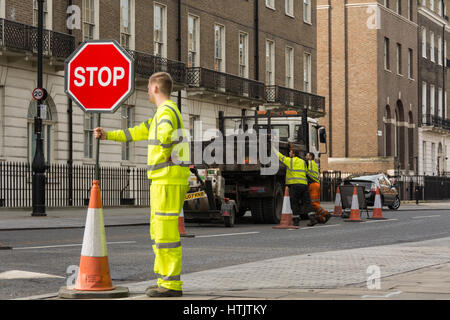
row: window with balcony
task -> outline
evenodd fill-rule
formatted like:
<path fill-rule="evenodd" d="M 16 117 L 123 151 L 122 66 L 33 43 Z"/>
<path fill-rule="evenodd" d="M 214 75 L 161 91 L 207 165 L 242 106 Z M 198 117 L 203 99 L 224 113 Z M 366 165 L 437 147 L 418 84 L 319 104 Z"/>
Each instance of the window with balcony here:
<path fill-rule="evenodd" d="M 442 118 L 443 116 L 443 100 L 442 102 L 443 96 L 443 92 L 442 88 L 438 88 L 438 112 L 437 116 Z"/>
<path fill-rule="evenodd" d="M 266 84 L 269 85 L 274 85 L 275 83 L 275 74 L 274 76 L 275 70 L 275 46 L 274 42 L 270 40 L 266 40 Z"/>
<path fill-rule="evenodd" d="M 422 47 L 422 56 L 423 58 L 427 58 L 427 44 L 426 46 L 427 40 L 427 35 L 426 28 L 422 27 L 421 45 Z"/>
<path fill-rule="evenodd" d="M 125 105 L 121 107 L 121 129 L 124 130 L 128 128 L 133 127 L 134 119 L 134 108 L 131 106 Z M 121 144 L 122 148 L 122 160 L 125 161 L 130 161 L 132 157 L 132 148 L 133 144 L 129 142 L 126 142 Z"/>
<path fill-rule="evenodd" d="M 434 36 L 434 32 L 430 31 L 430 60 L 433 62 L 435 62 L 435 49 Z"/>
<path fill-rule="evenodd" d="M 390 42 L 389 38 L 384 37 L 384 66 L 385 70 L 390 70 Z"/>
<path fill-rule="evenodd" d="M 293 18 L 294 14 L 294 0 L 285 0 L 285 11 L 286 15 L 292 16 Z"/>
<path fill-rule="evenodd" d="M 215 33 L 214 42 L 214 62 L 215 60 L 214 66 L 215 70 L 221 72 L 225 72 L 225 30 L 224 26 L 216 24 L 215 23 L 214 30 L 214 35 Z"/>
<path fill-rule="evenodd" d="M 248 34 L 240 31 L 239 36 L 239 76 L 244 78 L 248 78 Z"/>
<path fill-rule="evenodd" d="M 43 21 L 43 25 L 44 29 L 48 28 L 48 22 L 47 22 L 49 14 L 48 9 L 49 8 L 47 0 L 44 0 L 43 9 L 44 7 Z M 33 25 L 37 27 L 38 25 L 38 2 L 37 0 L 33 0 Z"/>
<path fill-rule="evenodd" d="M 126 47 L 124 48 L 130 49 L 131 43 L 132 34 L 131 25 L 132 16 L 131 11 L 131 1 L 134 1 L 132 0 L 120 0 L 120 41 L 121 46 Z"/>
<path fill-rule="evenodd" d="M 430 85 L 430 114 L 433 115 L 435 114 L 435 87 L 434 85 Z"/>
<path fill-rule="evenodd" d="M 304 22 L 309 23 L 310 25 L 311 21 L 311 0 L 303 0 L 303 16 Z"/>
<path fill-rule="evenodd" d="M 166 57 L 166 46 L 167 40 L 166 42 L 167 37 L 166 32 L 167 28 L 166 27 L 166 7 L 160 4 L 155 3 L 154 6 L 154 55 L 162 57 Z"/>
<path fill-rule="evenodd" d="M 286 87 L 290 88 L 294 88 L 294 49 L 291 47 L 286 47 L 285 50 L 285 55 L 286 71 L 285 69 L 286 74 L 286 78 L 285 82 Z"/>
<path fill-rule="evenodd" d="M 426 82 L 422 82 L 422 114 L 424 117 L 427 113 L 427 84 Z"/>
<path fill-rule="evenodd" d="M 304 53 L 304 91 L 310 93 L 312 89 L 311 82 L 311 54 L 309 53 Z"/>
<path fill-rule="evenodd" d="M 200 51 L 199 44 L 200 40 L 199 35 L 199 18 L 192 15 L 188 15 L 188 67 L 198 67 L 200 64 Z"/>
<path fill-rule="evenodd" d="M 86 40 L 93 40 L 94 38 L 95 24 L 95 0 L 83 0 L 83 39 Z"/>

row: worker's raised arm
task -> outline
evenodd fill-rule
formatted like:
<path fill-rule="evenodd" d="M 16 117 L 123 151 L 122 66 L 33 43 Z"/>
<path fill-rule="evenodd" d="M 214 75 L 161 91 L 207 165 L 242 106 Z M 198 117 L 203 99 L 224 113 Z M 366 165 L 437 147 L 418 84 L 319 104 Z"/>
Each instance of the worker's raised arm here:
<path fill-rule="evenodd" d="M 291 158 L 285 156 L 276 149 L 273 143 L 271 144 L 273 149 L 275 153 L 277 153 L 279 160 L 288 167 L 290 168 L 291 162 Z"/>
<path fill-rule="evenodd" d="M 152 119 L 147 119 L 149 120 L 145 121 L 138 125 L 124 130 L 118 130 L 106 132 L 106 139 L 119 142 L 131 142 L 138 141 L 147 140 L 149 135 L 149 130 L 151 123 Z"/>

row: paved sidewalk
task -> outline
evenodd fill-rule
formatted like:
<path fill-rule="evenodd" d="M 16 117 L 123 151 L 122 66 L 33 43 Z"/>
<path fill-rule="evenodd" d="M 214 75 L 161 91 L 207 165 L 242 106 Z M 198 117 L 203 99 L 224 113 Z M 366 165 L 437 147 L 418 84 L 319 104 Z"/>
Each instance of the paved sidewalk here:
<path fill-rule="evenodd" d="M 301 255 L 266 260 L 182 275 L 184 296 L 175 300 L 244 300 L 248 299 L 291 300 L 301 299 L 310 300 L 339 300 L 398 299 L 402 300 L 427 299 L 431 300 L 440 299 L 450 300 L 450 238 L 445 238 L 412 243 L 353 249 Z M 131 295 L 128 299 L 137 300 L 150 300 L 144 293 L 146 288 L 157 281 L 123 284 L 129 288 Z M 375 273 L 367 269 L 371 266 L 377 266 L 380 271 L 379 288 L 368 289 L 368 277 Z M 373 281 L 369 281 L 373 285 L 377 284 Z M 56 297 L 46 297 L 52 299 Z"/>
<path fill-rule="evenodd" d="M 68 228 L 84 228 L 87 210 L 87 208 L 72 208 L 46 209 L 47 217 L 31 217 L 31 210 L 10 209 L 10 210 L 4 208 L 0 209 L 0 231 L 10 230 L 33 229 Z M 150 208 L 122 207 L 120 208 L 104 208 L 104 212 L 105 226 L 142 225 L 149 224 Z M 440 202 L 434 202 L 420 203 L 419 205 L 411 204 L 403 204 L 398 211 L 450 210 L 450 201 L 442 201 Z M 329 202 L 325 202 L 321 205 L 327 210 L 332 212 L 334 208 L 334 203 Z M 386 208 L 382 210 L 390 210 Z"/>

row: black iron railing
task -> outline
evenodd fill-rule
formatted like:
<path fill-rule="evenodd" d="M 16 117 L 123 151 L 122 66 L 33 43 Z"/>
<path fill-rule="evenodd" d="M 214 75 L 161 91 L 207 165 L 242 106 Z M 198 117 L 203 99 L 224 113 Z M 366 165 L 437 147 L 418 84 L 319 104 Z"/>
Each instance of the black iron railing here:
<path fill-rule="evenodd" d="M 135 63 L 135 71 L 136 73 L 145 77 L 149 77 L 154 73 L 163 71 L 168 73 L 172 76 L 173 80 L 177 83 L 182 84 L 186 83 L 186 68 L 185 64 L 181 62 L 168 59 L 142 52 L 131 50 L 127 51 L 133 56 Z"/>
<path fill-rule="evenodd" d="M 422 116 L 422 126 L 430 126 L 447 130 L 450 130 L 450 119 L 446 119 L 430 114 L 426 114 Z"/>
<path fill-rule="evenodd" d="M 239 97 L 263 101 L 265 96 L 265 88 L 264 83 L 240 77 L 230 74 L 219 72 L 209 69 L 198 67 L 191 68 L 188 68 L 187 75 L 187 82 L 189 87 L 202 88 L 215 92 L 224 93 Z"/>
<path fill-rule="evenodd" d="M 145 168 L 101 167 L 100 174 L 100 184 L 103 206 L 117 206 L 124 205 L 149 206 L 149 182 Z M 0 162 L 0 207 L 6 207 L 29 208 L 32 204 L 32 172 L 29 163 Z M 69 206 L 68 167 L 66 164 L 52 164 L 46 174 L 46 207 L 62 207 Z M 76 164 L 73 168 L 73 189 L 72 193 L 73 207 L 88 206 L 90 191 L 95 174 L 95 166 L 77 166 Z"/>
<path fill-rule="evenodd" d="M 325 97 L 320 96 L 293 89 L 275 85 L 270 86 L 266 86 L 266 99 L 268 103 L 276 103 L 287 106 L 298 107 L 308 107 L 312 111 L 320 113 L 325 113 Z"/>
<path fill-rule="evenodd" d="M 32 26 L 5 19 L 0 19 L 0 46 L 15 50 L 26 51 L 34 53 L 37 53 L 37 27 Z M 46 56 L 50 56 L 63 59 L 67 58 L 75 49 L 75 37 L 71 35 L 48 30 L 44 30 L 43 37 L 43 54 Z"/>

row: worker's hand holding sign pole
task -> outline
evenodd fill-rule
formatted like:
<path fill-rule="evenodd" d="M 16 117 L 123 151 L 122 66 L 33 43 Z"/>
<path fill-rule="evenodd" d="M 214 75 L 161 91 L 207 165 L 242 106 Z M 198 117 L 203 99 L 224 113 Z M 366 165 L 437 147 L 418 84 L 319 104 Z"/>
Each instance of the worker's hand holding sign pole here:
<path fill-rule="evenodd" d="M 131 56 L 115 41 L 84 41 L 76 51 L 65 61 L 65 92 L 85 112 L 93 112 L 98 113 L 97 124 L 100 128 L 101 112 L 108 112 L 113 113 L 134 91 L 134 62 Z M 96 152 L 96 158 L 95 179 L 92 186 L 81 254 L 80 266 L 76 283 L 73 289 L 65 287 L 61 288 L 59 296 L 65 298 L 103 298 L 122 297 L 130 295 L 127 287 L 113 287 L 109 270 L 100 188 L 99 184 L 100 174 L 99 162 L 100 136 L 97 143 Z"/>

